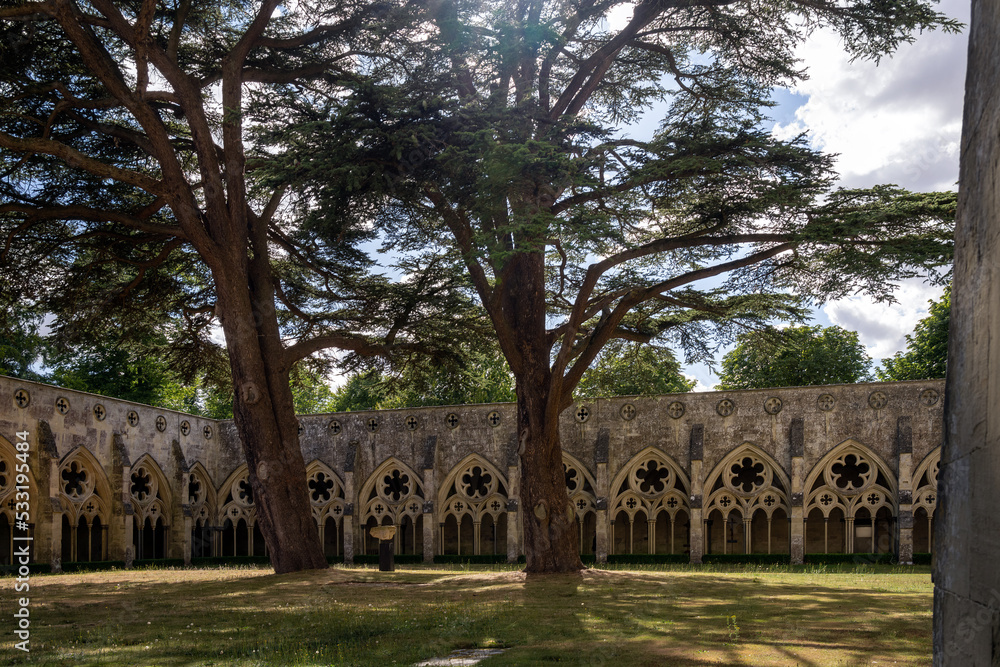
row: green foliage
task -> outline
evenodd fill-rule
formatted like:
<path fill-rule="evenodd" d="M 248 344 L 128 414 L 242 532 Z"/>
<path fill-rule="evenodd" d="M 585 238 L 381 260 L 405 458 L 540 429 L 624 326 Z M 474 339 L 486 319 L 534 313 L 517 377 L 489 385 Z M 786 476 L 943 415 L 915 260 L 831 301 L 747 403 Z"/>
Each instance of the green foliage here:
<path fill-rule="evenodd" d="M 869 380 L 871 361 L 858 339 L 857 333 L 847 331 L 839 327 L 802 326 L 778 330 L 751 331 L 739 336 L 736 348 L 722 359 L 719 389 L 748 389 L 774 387 L 856 383 Z"/>
<path fill-rule="evenodd" d="M 44 344 L 43 338 L 37 332 L 41 324 L 41 318 L 23 310 L 18 309 L 11 312 L 5 317 L 0 318 L 0 375 L 35 381 L 44 381 L 44 377 L 31 368 L 40 361 Z"/>
<path fill-rule="evenodd" d="M 376 367 L 351 374 L 343 385 L 337 389 L 330 404 L 331 411 L 349 411 L 444 405 L 507 402 L 515 401 L 514 380 L 502 355 L 488 342 L 480 341 L 478 345 L 465 344 L 456 346 L 452 354 L 444 358 L 415 358 L 397 372 Z"/>
<path fill-rule="evenodd" d="M 613 341 L 606 346 L 595 363 L 583 376 L 577 390 L 577 396 L 589 398 L 613 396 L 654 395 L 690 392 L 697 382 L 686 378 L 681 372 L 681 366 L 669 349 L 619 341 Z"/>
<path fill-rule="evenodd" d="M 946 373 L 950 316 L 950 304 L 951 288 L 949 284 L 940 300 L 929 302 L 929 314 L 917 324 L 912 335 L 906 335 L 906 350 L 898 352 L 892 357 L 882 360 L 882 369 L 875 370 L 880 381 L 899 381 L 944 378 Z"/>

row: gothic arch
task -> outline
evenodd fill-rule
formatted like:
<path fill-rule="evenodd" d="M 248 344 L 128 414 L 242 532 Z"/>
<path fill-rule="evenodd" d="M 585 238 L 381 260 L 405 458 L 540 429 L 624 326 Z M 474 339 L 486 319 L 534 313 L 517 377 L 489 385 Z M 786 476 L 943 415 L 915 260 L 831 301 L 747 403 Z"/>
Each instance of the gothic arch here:
<path fill-rule="evenodd" d="M 466 457 L 451 470 L 439 488 L 438 505 L 441 509 L 438 520 L 442 523 L 440 551 L 444 554 L 505 554 L 507 549 L 507 509 L 509 490 L 508 481 L 498 468 L 477 453 Z"/>
<path fill-rule="evenodd" d="M 191 535 L 191 557 L 208 557 L 215 554 L 214 539 L 212 529 L 217 516 L 217 497 L 215 488 L 210 475 L 204 465 L 197 461 L 187 470 L 188 482 L 186 503 L 190 510 L 192 518 Z"/>
<path fill-rule="evenodd" d="M 217 495 L 222 506 L 219 513 L 218 524 L 221 529 L 217 551 L 223 556 L 267 556 L 266 546 L 257 524 L 257 517 L 252 488 L 248 475 L 248 466 L 244 463 L 235 469 L 224 482 Z"/>
<path fill-rule="evenodd" d="M 389 457 L 375 469 L 362 486 L 359 498 L 362 508 L 358 525 L 362 532 L 362 553 L 377 553 L 377 541 L 369 535 L 369 528 L 381 525 L 392 525 L 398 527 L 395 541 L 397 553 L 418 553 L 418 544 L 422 544 L 423 506 L 426 499 L 421 477 L 411 468 L 395 457 Z"/>
<path fill-rule="evenodd" d="M 563 452 L 563 465 L 568 496 L 574 510 L 579 534 L 581 554 L 593 554 L 596 549 L 596 521 L 597 517 L 596 508 L 596 481 L 584 464 L 573 456 Z"/>
<path fill-rule="evenodd" d="M 933 551 L 933 541 L 935 514 L 938 498 L 938 479 L 941 455 L 941 447 L 939 446 L 926 455 L 917 467 L 913 476 L 914 485 L 912 510 L 914 518 L 913 531 L 913 546 L 915 552 L 924 552 L 929 553 Z"/>
<path fill-rule="evenodd" d="M 787 553 L 789 546 L 788 518 L 790 514 L 789 492 L 791 487 L 789 477 L 779 463 L 765 451 L 750 442 L 744 442 L 724 457 L 707 476 L 705 486 L 707 496 L 705 501 L 706 533 L 706 552 L 773 553 L 775 549 Z"/>
<path fill-rule="evenodd" d="M 343 518 L 346 507 L 346 502 L 343 482 L 331 468 L 317 458 L 307 466 L 307 487 L 314 520 L 316 521 L 325 555 L 329 557 L 337 557 L 343 555 Z"/>
<path fill-rule="evenodd" d="M 671 535 L 669 549 L 672 554 L 675 550 L 676 532 L 674 527 L 679 516 L 689 522 L 690 514 L 688 499 L 690 492 L 690 482 L 687 475 L 674 460 L 659 449 L 651 446 L 644 449 L 631 458 L 615 477 L 611 487 L 610 517 L 611 521 L 611 553 L 656 553 L 661 539 L 657 539 L 657 532 L 665 533 L 668 521 Z"/>
<path fill-rule="evenodd" d="M 19 496 L 16 486 L 25 486 L 17 484 L 18 465 L 23 465 L 23 461 L 19 459 L 16 447 L 0 435 L 0 565 L 9 565 L 13 563 L 14 547 L 13 541 L 17 511 L 17 503 L 28 500 L 29 504 L 32 499 L 40 498 L 33 474 L 32 466 L 29 465 L 26 473 L 28 490 L 27 494 Z M 29 518 L 29 536 L 34 536 L 34 525 Z M 28 543 L 32 554 L 34 550 L 34 541 Z"/>
<path fill-rule="evenodd" d="M 102 467 L 97 459 L 86 447 L 81 445 L 67 453 L 60 462 L 58 469 L 59 498 L 62 502 L 63 514 L 61 557 L 63 561 L 99 561 L 108 559 L 108 529 L 110 521 L 112 496 L 109 483 Z"/>
<path fill-rule="evenodd" d="M 872 450 L 856 440 L 848 439 L 835 447 L 822 457 L 806 477 L 805 490 L 806 539 L 828 551 L 832 523 L 835 543 L 847 553 L 868 552 L 891 552 L 895 550 L 895 522 L 898 515 L 896 476 L 885 462 Z M 821 516 L 823 522 L 822 539 L 813 527 Z"/>
<path fill-rule="evenodd" d="M 171 514 L 171 495 L 169 485 L 164 474 L 154 459 L 147 452 L 132 466 L 130 476 L 127 481 L 133 521 L 132 544 L 136 559 L 166 558 L 169 541 L 169 526 Z"/>

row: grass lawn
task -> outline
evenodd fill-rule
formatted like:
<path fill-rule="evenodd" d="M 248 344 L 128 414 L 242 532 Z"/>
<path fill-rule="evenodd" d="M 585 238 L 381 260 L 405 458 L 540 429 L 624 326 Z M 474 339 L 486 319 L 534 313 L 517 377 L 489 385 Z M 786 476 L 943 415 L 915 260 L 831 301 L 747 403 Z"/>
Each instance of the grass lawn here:
<path fill-rule="evenodd" d="M 930 665 L 932 588 L 928 567 L 862 566 L 673 566 L 591 569 L 578 576 L 528 577 L 511 567 L 401 567 L 394 573 L 380 573 L 373 567 L 336 567 L 325 571 L 276 576 L 269 569 L 146 570 L 31 576 L 31 654 L 14 650 L 13 613 L 16 598 L 11 577 L 0 579 L 0 664 L 164 666 L 197 665 L 407 665 L 460 648 L 504 647 L 505 653 L 478 663 L 484 667 L 561 663 L 577 665 L 811 665 Z"/>

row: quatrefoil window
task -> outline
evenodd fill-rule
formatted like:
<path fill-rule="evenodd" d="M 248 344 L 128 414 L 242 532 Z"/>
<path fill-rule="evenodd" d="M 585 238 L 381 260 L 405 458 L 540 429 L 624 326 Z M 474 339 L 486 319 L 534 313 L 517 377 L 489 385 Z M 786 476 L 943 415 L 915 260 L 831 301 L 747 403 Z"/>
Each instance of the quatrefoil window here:
<path fill-rule="evenodd" d="M 384 476 L 383 483 L 384 484 L 383 495 L 395 502 L 408 495 L 409 496 L 410 484 L 409 476 L 395 468 L 391 473 Z"/>
<path fill-rule="evenodd" d="M 640 480 L 639 489 L 642 493 L 651 494 L 666 492 L 667 487 L 666 483 L 670 476 L 670 470 L 665 467 L 661 467 L 656 460 L 650 460 L 644 466 L 639 468 L 635 473 L 635 477 Z"/>
<path fill-rule="evenodd" d="M 731 466 L 731 485 L 735 488 L 739 489 L 748 494 L 765 483 L 764 472 L 765 468 L 763 463 L 756 461 L 749 457 L 745 457 Z"/>
<path fill-rule="evenodd" d="M 485 497 L 489 493 L 490 485 L 492 481 L 492 475 L 485 471 L 480 466 L 472 466 L 462 477 L 463 492 L 472 499 Z"/>
<path fill-rule="evenodd" d="M 328 477 L 323 472 L 319 472 L 307 483 L 311 491 L 311 497 L 313 502 L 327 502 L 331 497 L 331 492 L 334 486 L 334 481 Z"/>
<path fill-rule="evenodd" d="M 84 496 L 88 488 L 88 472 L 75 461 L 62 470 L 61 477 L 65 483 L 63 489 L 64 493 L 71 498 L 76 499 Z"/>
<path fill-rule="evenodd" d="M 132 473 L 131 478 L 132 483 L 130 489 L 132 496 L 136 498 L 140 503 L 144 501 L 152 494 L 151 481 L 151 476 L 144 468 L 140 468 Z"/>

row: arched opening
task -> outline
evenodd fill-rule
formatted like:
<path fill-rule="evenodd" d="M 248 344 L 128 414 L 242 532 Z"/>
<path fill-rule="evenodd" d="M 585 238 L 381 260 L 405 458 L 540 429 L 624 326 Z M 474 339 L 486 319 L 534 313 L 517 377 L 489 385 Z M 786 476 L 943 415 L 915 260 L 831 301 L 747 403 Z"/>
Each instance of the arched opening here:
<path fill-rule="evenodd" d="M 646 513 L 641 510 L 634 513 L 631 532 L 632 536 L 632 545 L 629 553 L 636 554 L 646 554 L 650 553 L 649 530 L 650 530 L 649 523 Z"/>
<path fill-rule="evenodd" d="M 92 522 L 89 537 L 90 541 L 88 557 L 89 561 L 100 561 L 105 560 L 106 556 L 103 549 L 104 545 L 104 528 L 100 516 L 95 516 Z"/>
<path fill-rule="evenodd" d="M 370 516 L 365 524 L 363 542 L 365 551 L 364 554 L 379 555 L 379 540 L 371 535 L 370 530 L 372 528 L 378 527 L 379 525 L 378 519 L 374 516 Z"/>
<path fill-rule="evenodd" d="M 459 553 L 462 555 L 471 555 L 475 553 L 475 526 L 472 517 L 467 514 L 463 514 L 459 527 Z"/>
<path fill-rule="evenodd" d="M 192 528 L 192 532 L 191 541 L 193 558 L 209 557 L 212 555 L 211 540 L 211 532 L 207 525 L 207 521 L 203 519 L 198 519 Z"/>
<path fill-rule="evenodd" d="M 826 525 L 827 535 L 827 548 L 826 553 L 847 553 L 847 526 L 844 512 L 841 507 L 836 507 L 829 513 L 829 520 Z"/>
<path fill-rule="evenodd" d="M 706 528 L 705 533 L 707 542 L 705 553 L 727 553 L 727 531 L 725 523 L 725 518 L 720 510 L 714 509 L 710 513 L 706 522 Z"/>
<path fill-rule="evenodd" d="M 769 549 L 768 553 L 777 554 L 786 554 L 790 553 L 790 525 L 789 518 L 786 512 L 783 508 L 778 508 L 771 513 Z"/>
<path fill-rule="evenodd" d="M 621 509 L 616 516 L 612 527 L 613 537 L 613 547 L 611 553 L 618 554 L 626 554 L 630 552 L 631 521 L 627 512 Z"/>
<path fill-rule="evenodd" d="M 241 517 L 236 524 L 235 535 L 235 555 L 240 557 L 249 555 L 249 540 L 250 532 L 246 521 Z"/>
<path fill-rule="evenodd" d="M 91 550 L 90 528 L 85 517 L 80 516 L 77 526 L 77 535 L 75 560 L 81 562 L 92 561 L 90 554 Z"/>
<path fill-rule="evenodd" d="M 662 510 L 656 514 L 656 519 L 654 527 L 654 553 L 659 554 L 663 554 L 672 553 L 673 542 L 671 532 L 672 524 L 669 512 Z"/>
<path fill-rule="evenodd" d="M 458 554 L 459 545 L 458 532 L 458 521 L 454 515 L 449 514 L 445 517 L 445 521 L 442 530 L 442 554 Z"/>
<path fill-rule="evenodd" d="M 742 554 L 747 553 L 745 529 L 742 512 L 738 509 L 734 509 L 729 512 L 725 522 L 725 545 L 723 553 L 730 554 Z"/>
<path fill-rule="evenodd" d="M 255 521 L 253 527 L 252 555 L 256 557 L 263 557 L 267 556 L 266 542 L 259 527 L 259 523 Z"/>
<path fill-rule="evenodd" d="M 678 510 L 674 515 L 672 538 L 672 548 L 671 553 L 688 555 L 690 552 L 690 516 L 686 510 Z"/>
<path fill-rule="evenodd" d="M 223 557 L 231 557 L 235 555 L 236 543 L 236 537 L 233 523 L 231 519 L 226 518 L 221 533 L 221 553 Z"/>
<path fill-rule="evenodd" d="M 932 522 L 925 507 L 919 507 L 914 511 L 913 536 L 913 548 L 914 552 L 918 552 L 928 553 L 932 552 Z"/>
<path fill-rule="evenodd" d="M 896 549 L 895 520 L 889 507 L 882 506 L 876 512 L 873 522 L 874 535 L 873 536 L 875 553 L 895 553 Z"/>
<path fill-rule="evenodd" d="M 496 523 L 491 515 L 487 513 L 483 515 L 480 525 L 480 554 L 495 555 L 498 553 L 497 545 Z"/>
<path fill-rule="evenodd" d="M 582 521 L 577 515 L 577 524 L 580 536 L 580 553 L 589 555 L 596 553 L 596 515 L 593 511 L 589 511 L 584 514 Z M 500 518 L 505 518 L 503 514 Z"/>
<path fill-rule="evenodd" d="M 324 552 L 326 557 L 337 557 L 341 555 L 343 551 L 343 538 L 338 523 L 332 516 L 328 516 L 324 524 Z"/>
<path fill-rule="evenodd" d="M 874 553 L 877 542 L 875 538 L 874 525 L 871 515 L 867 508 L 863 507 L 859 507 L 855 513 L 853 522 L 854 536 L 854 544 L 853 553 Z"/>
<path fill-rule="evenodd" d="M 73 532 L 70 521 L 66 514 L 62 514 L 61 546 L 61 562 L 72 562 L 72 546 Z"/>

